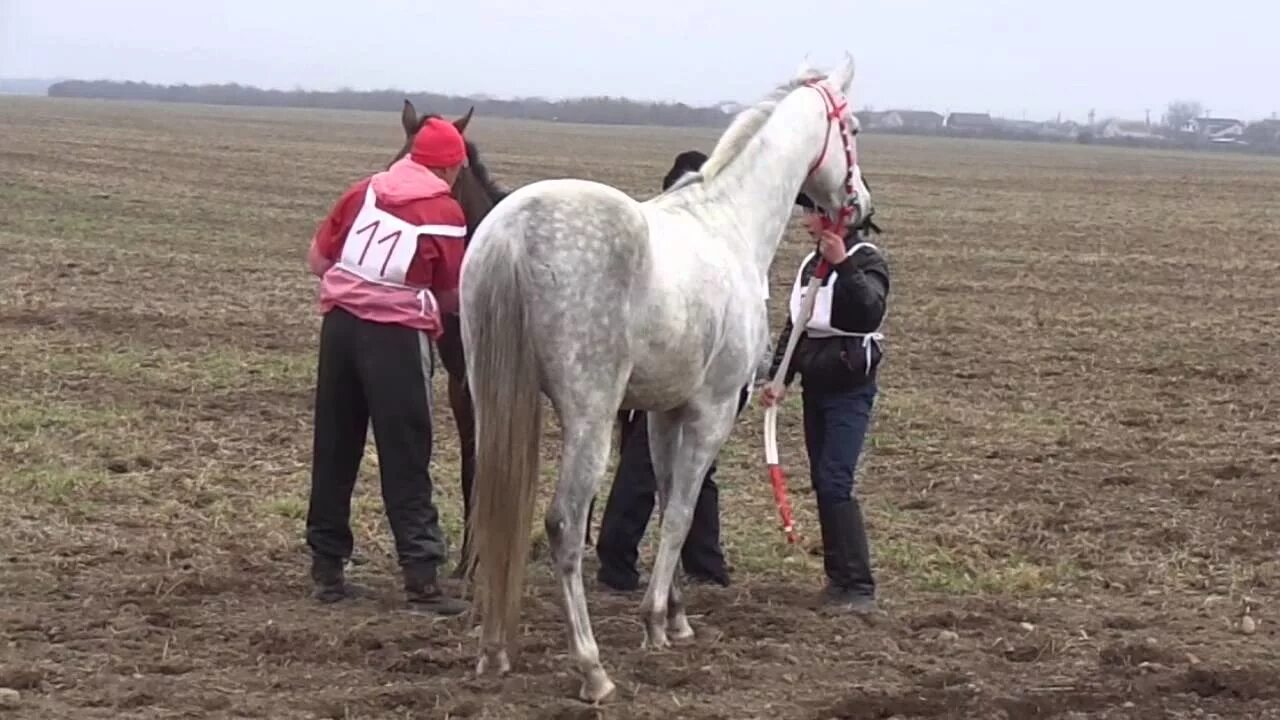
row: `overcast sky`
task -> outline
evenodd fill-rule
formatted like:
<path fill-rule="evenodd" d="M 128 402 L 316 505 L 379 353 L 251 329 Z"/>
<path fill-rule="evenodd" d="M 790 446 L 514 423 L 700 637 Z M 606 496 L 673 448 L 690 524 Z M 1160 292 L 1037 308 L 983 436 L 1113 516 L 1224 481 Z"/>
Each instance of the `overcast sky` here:
<path fill-rule="evenodd" d="M 1165 0 L 625 0 L 0 0 L 0 77 L 59 77 L 126 79 L 168 83 L 237 82 L 267 87 L 329 89 L 342 86 L 547 97 L 605 94 L 706 103 L 729 99 L 749 102 L 789 75 L 807 54 L 819 65 L 831 65 L 846 48 L 859 64 L 852 98 L 857 107 L 987 111 L 1011 117 L 1084 119 L 1088 111 L 1140 119 L 1148 108 L 1157 120 L 1170 99 L 1200 99 L 1214 114 L 1254 119 L 1280 110 L 1280 0 Z"/>

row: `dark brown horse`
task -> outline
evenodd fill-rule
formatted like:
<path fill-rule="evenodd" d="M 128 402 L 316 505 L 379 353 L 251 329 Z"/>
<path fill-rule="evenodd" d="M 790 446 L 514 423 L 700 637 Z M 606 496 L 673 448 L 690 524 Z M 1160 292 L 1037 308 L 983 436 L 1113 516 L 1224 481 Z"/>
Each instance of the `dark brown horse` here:
<path fill-rule="evenodd" d="M 437 344 L 439 354 L 448 376 L 448 396 L 460 443 L 461 469 L 461 486 L 464 502 L 464 536 L 460 559 L 453 575 L 457 579 L 464 575 L 464 560 L 468 555 L 471 488 L 475 469 L 475 437 L 472 404 L 465 373 L 465 364 L 458 315 L 444 315 L 444 335 Z M 492 181 L 473 143 L 466 140 L 468 164 L 461 170 L 453 188 L 453 194 L 463 209 L 470 236 L 488 213 L 507 193 Z M 422 125 L 431 115 L 419 115 L 412 103 L 406 98 L 402 112 L 402 123 L 406 142 L 391 162 L 399 160 L 410 151 L 414 137 Z M 452 123 L 464 134 L 473 112 L 473 108 Z"/>

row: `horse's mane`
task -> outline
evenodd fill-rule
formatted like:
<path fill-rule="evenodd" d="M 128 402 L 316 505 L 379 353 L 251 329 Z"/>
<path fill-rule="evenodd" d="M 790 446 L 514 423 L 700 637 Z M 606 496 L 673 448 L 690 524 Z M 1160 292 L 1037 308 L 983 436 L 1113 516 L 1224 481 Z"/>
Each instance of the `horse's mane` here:
<path fill-rule="evenodd" d="M 804 68 L 792 79 L 778 86 L 762 100 L 753 106 L 739 112 L 719 140 L 701 170 L 699 175 L 704 179 L 712 179 L 724 170 L 733 160 L 737 158 L 770 118 L 781 100 L 791 92 L 807 83 L 825 78 L 827 74 L 812 68 Z"/>
<path fill-rule="evenodd" d="M 469 140 L 465 142 L 470 171 L 486 193 L 495 204 L 507 196 L 510 192 L 499 187 L 491 177 L 487 168 L 479 157 L 479 153 L 474 144 Z"/>

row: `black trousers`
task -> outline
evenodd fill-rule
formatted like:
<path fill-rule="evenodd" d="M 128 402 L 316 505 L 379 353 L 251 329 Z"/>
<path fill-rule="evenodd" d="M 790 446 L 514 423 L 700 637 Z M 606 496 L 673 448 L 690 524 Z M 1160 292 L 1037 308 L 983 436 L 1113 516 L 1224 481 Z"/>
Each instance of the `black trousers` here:
<path fill-rule="evenodd" d="M 364 321 L 337 307 L 326 315 L 322 323 L 317 381 L 311 494 L 306 526 L 307 544 L 315 556 L 335 560 L 349 559 L 353 545 L 350 523 L 351 498 L 365 447 L 367 428 L 371 420 L 380 466 L 382 495 L 401 567 L 433 571 L 445 560 L 446 547 L 433 500 L 429 464 L 432 448 L 430 385 L 433 361 L 427 336 L 407 327 Z"/>
<path fill-rule="evenodd" d="M 656 479 L 650 455 L 646 413 L 620 413 L 622 426 L 619 463 L 601 522 L 597 547 L 599 562 L 598 579 L 605 584 L 624 590 L 639 587 L 638 548 L 656 503 Z M 705 477 L 695 505 L 690 530 L 682 550 L 681 563 L 685 573 L 696 579 L 728 585 L 728 574 L 720 541 L 718 489 L 714 479 L 717 468 L 714 460 Z M 749 392 L 744 388 L 740 396 L 738 413 L 745 407 Z"/>

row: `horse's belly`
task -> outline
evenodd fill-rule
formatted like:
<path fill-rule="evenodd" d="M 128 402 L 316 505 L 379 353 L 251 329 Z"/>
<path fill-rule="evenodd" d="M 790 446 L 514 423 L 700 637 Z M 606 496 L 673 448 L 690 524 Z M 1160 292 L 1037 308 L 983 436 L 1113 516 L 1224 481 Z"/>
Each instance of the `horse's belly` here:
<path fill-rule="evenodd" d="M 749 359 L 750 350 L 735 343 L 730 347 L 706 348 L 706 343 L 714 342 L 710 336 L 686 338 L 687 342 L 668 342 L 652 348 L 653 352 L 643 353 L 633 359 L 634 363 L 624 397 L 623 409 L 650 410 L 664 410 L 679 407 L 707 389 L 717 392 L 736 394 L 741 387 L 749 381 L 754 365 Z"/>
<path fill-rule="evenodd" d="M 649 375 L 633 372 L 631 379 L 627 386 L 622 405 L 622 409 L 653 411 L 667 410 L 684 404 L 696 389 L 699 383 L 694 379 L 673 377 L 669 374 L 663 373 Z"/>

